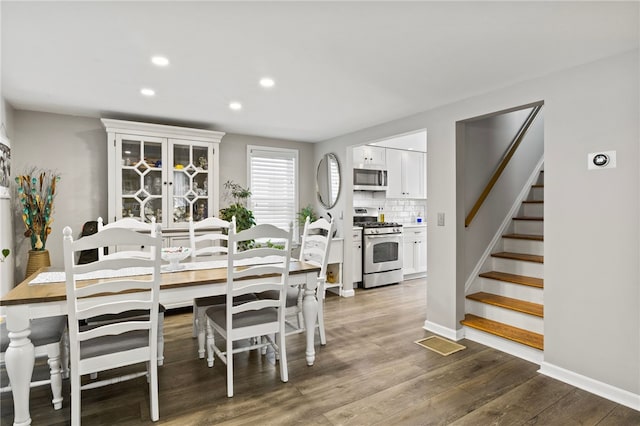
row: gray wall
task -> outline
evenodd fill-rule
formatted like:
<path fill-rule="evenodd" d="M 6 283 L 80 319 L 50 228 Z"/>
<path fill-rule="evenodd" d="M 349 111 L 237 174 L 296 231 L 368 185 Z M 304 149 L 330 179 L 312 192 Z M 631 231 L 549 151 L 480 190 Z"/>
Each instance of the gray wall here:
<path fill-rule="evenodd" d="M 505 218 L 543 154 L 544 134 L 544 106 L 518 148 L 469 226 L 465 228 L 462 235 L 465 251 L 463 263 L 458 259 L 459 264 L 464 266 L 463 274 L 466 282 Z M 464 122 L 462 130 L 457 133 L 459 144 L 463 144 L 463 163 L 459 165 L 457 179 L 464 181 L 464 204 L 462 208 L 466 217 L 495 170 L 509 145 L 531 110 L 529 107 L 524 111 L 519 111 L 478 121 Z"/>
<path fill-rule="evenodd" d="M 85 222 L 101 216 L 107 217 L 107 152 L 106 133 L 98 119 L 45 113 L 16 110 L 14 117 L 14 136 L 12 140 L 13 177 L 31 167 L 50 169 L 61 174 L 61 179 L 57 187 L 57 194 L 54 204 L 52 231 L 47 240 L 46 247 L 49 251 L 52 265 L 63 267 L 62 244 L 62 229 L 67 225 L 73 229 L 75 238 L 79 236 Z M 16 264 L 15 279 L 17 283 L 23 280 L 30 244 L 28 239 L 23 236 L 24 227 L 14 207 L 14 239 L 16 247 Z"/>
<path fill-rule="evenodd" d="M 4 191 L 0 196 L 0 249 L 10 249 L 9 255 L 0 262 L 0 295 L 4 295 L 13 287 L 15 268 L 15 257 L 13 227 L 13 219 L 12 198 L 10 193 Z M 1 121 L 0 130 L 0 134 L 3 138 L 3 142 L 7 137 L 10 148 L 13 123 L 13 108 L 7 104 L 5 100 L 1 97 L 0 102 L 0 117 Z"/>
<path fill-rule="evenodd" d="M 79 236 L 83 225 L 86 221 L 107 216 L 107 135 L 99 119 L 19 110 L 14 111 L 14 135 L 12 142 L 13 176 L 31 166 L 47 168 L 60 172 L 61 178 L 54 206 L 55 210 L 51 236 L 47 239 L 52 265 L 62 267 L 62 229 L 67 225 L 73 228 L 75 236 Z M 223 137 L 220 147 L 220 183 L 230 179 L 246 186 L 246 144 L 293 148 L 299 150 L 300 172 L 300 205 L 314 203 L 314 173 L 310 172 L 313 162 L 313 146 L 310 144 L 248 136 L 227 134 Z M 16 283 L 23 281 L 30 244 L 24 236 L 21 220 L 17 215 L 17 208 L 14 207 L 14 241 L 16 248 L 16 266 L 14 279 Z M 221 207 L 226 204 L 221 200 Z"/>
<path fill-rule="evenodd" d="M 526 108 L 521 110 L 499 114 L 495 116 L 479 119 L 472 119 L 464 122 L 464 162 L 465 214 L 469 213 L 475 202 L 482 192 L 486 184 L 499 164 L 502 157 L 526 118 L 533 108 Z"/>
<path fill-rule="evenodd" d="M 300 209 L 308 204 L 314 205 L 315 199 L 315 166 L 313 154 L 314 149 L 313 144 L 244 135 L 226 134 L 222 139 L 220 151 L 220 195 L 224 196 L 224 190 L 222 186 L 228 179 L 247 187 L 247 145 L 258 145 L 281 148 L 298 149 L 299 153 L 299 203 Z M 222 198 L 219 203 L 221 208 L 229 204 Z"/>
<path fill-rule="evenodd" d="M 428 132 L 427 188 L 428 198 L 427 221 L 429 225 L 428 252 L 427 328 L 451 331 L 455 335 L 464 312 L 464 183 L 457 178 L 456 122 L 541 101 L 545 102 L 544 150 L 545 162 L 545 362 L 636 395 L 640 395 L 640 319 L 639 264 L 640 186 L 638 49 L 630 52 L 481 95 L 419 114 L 332 139 L 321 144 L 315 154 L 333 150 L 349 168 L 352 161 L 348 147 L 423 128 Z M 618 168 L 609 170 L 587 171 L 587 153 L 601 150 L 617 150 Z M 347 182 L 347 195 L 339 200 L 336 209 L 345 211 L 345 221 L 351 221 L 349 187 Z M 434 226 L 438 211 L 446 214 L 446 226 Z M 350 247 L 351 239 L 347 233 L 344 247 Z M 610 350 L 622 344 L 626 350 Z"/>

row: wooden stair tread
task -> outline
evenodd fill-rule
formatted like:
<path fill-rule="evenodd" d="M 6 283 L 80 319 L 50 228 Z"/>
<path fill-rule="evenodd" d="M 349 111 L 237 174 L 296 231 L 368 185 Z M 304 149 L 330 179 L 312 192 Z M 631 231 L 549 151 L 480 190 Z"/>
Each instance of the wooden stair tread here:
<path fill-rule="evenodd" d="M 535 184 L 531 186 L 534 188 L 544 188 L 544 184 Z"/>
<path fill-rule="evenodd" d="M 484 292 L 477 292 L 466 296 L 467 299 L 515 311 L 543 318 L 543 305 L 522 300 Z"/>
<path fill-rule="evenodd" d="M 543 204 L 544 202 L 544 200 L 526 200 L 522 202 L 526 204 Z"/>
<path fill-rule="evenodd" d="M 510 259 L 516 260 L 520 260 L 538 263 L 544 263 L 544 256 L 523 253 L 507 252 L 498 252 L 496 253 L 492 253 L 491 256 L 494 257 Z"/>
<path fill-rule="evenodd" d="M 544 219 L 543 217 L 525 216 L 520 216 L 518 217 L 514 217 L 513 220 L 520 220 L 537 221 L 543 221 Z"/>
<path fill-rule="evenodd" d="M 481 277 L 502 281 L 539 288 L 543 288 L 543 279 L 539 278 L 496 271 L 489 271 L 478 275 Z"/>
<path fill-rule="evenodd" d="M 480 317 L 470 314 L 466 314 L 464 320 L 462 320 L 460 324 L 470 327 L 504 338 L 532 347 L 536 349 L 543 350 L 544 346 L 544 339 L 543 335 L 495 321 Z"/>
<path fill-rule="evenodd" d="M 514 233 L 510 234 L 506 234 L 501 237 L 503 238 L 518 239 L 527 240 L 540 241 L 544 241 L 544 237 L 543 235 L 531 234 L 521 234 Z"/>

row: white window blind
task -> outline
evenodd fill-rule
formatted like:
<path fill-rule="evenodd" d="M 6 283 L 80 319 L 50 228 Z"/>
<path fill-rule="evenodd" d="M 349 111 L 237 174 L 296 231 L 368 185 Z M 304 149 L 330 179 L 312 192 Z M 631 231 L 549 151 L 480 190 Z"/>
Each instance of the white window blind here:
<path fill-rule="evenodd" d="M 259 146 L 248 146 L 249 181 L 249 188 L 251 192 L 250 207 L 254 215 L 257 224 L 269 223 L 288 231 L 293 224 L 295 236 L 297 233 L 296 213 L 298 209 L 297 196 L 297 172 L 298 154 L 297 150 L 274 148 Z"/>

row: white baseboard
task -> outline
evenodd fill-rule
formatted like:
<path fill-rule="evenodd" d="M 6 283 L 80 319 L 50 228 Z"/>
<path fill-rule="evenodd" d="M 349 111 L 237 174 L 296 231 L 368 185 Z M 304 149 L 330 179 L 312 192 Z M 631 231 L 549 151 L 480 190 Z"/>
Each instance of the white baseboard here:
<path fill-rule="evenodd" d="M 355 296 L 355 292 L 353 289 L 347 290 L 342 289 L 341 296 L 344 297 L 353 297 Z"/>
<path fill-rule="evenodd" d="M 461 340 L 464 336 L 461 329 L 457 330 L 452 329 L 444 327 L 438 324 L 425 320 L 423 328 L 428 331 L 432 332 L 448 339 L 456 341 Z"/>
<path fill-rule="evenodd" d="M 464 338 L 493 348 L 539 365 L 543 364 L 544 354 L 542 351 L 514 342 L 502 338 L 485 332 L 468 327 L 463 327 Z"/>
<path fill-rule="evenodd" d="M 543 374 L 584 390 L 612 401 L 636 410 L 640 411 L 640 395 L 618 388 L 579 374 L 554 365 L 543 361 L 539 373 Z"/>

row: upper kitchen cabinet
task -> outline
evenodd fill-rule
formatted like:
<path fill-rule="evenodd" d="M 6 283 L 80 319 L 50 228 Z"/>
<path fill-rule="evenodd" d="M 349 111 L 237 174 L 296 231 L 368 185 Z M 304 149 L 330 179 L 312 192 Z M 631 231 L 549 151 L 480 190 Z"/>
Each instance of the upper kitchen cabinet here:
<path fill-rule="evenodd" d="M 426 153 L 421 152 L 392 149 L 386 149 L 386 154 L 388 174 L 388 183 L 387 198 L 405 198 L 422 199 L 426 198 Z"/>
<path fill-rule="evenodd" d="M 102 122 L 108 134 L 108 199 L 109 222 L 124 217 L 139 217 L 148 222 L 154 216 L 164 230 L 187 230 L 190 216 L 197 221 L 217 212 L 218 204 L 219 145 L 224 133 L 213 131 L 117 120 L 103 119 Z"/>
<path fill-rule="evenodd" d="M 361 146 L 353 147 L 353 163 L 355 168 L 366 168 L 370 167 L 381 168 L 386 168 L 386 149 L 382 147 L 365 145 Z"/>

